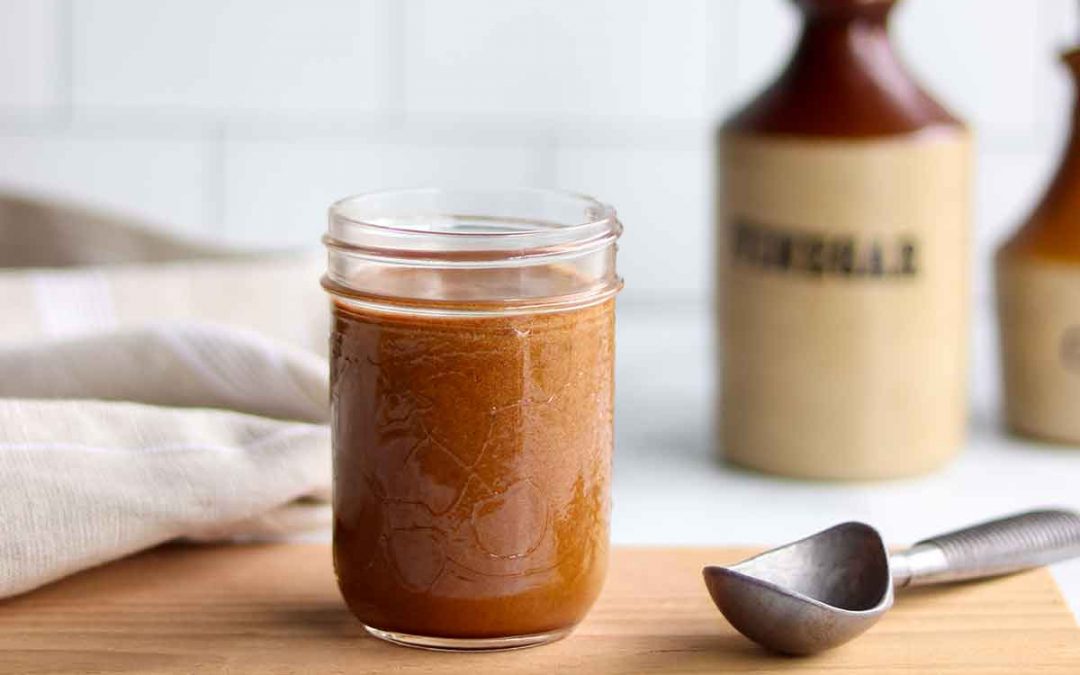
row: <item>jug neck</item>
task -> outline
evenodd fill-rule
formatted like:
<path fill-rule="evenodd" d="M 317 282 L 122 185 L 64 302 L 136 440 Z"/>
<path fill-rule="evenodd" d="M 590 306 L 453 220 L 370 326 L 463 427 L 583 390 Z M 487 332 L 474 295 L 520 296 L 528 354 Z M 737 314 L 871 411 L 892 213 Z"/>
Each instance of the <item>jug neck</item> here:
<path fill-rule="evenodd" d="M 1080 46 L 1064 52 L 1061 56 L 1062 61 L 1068 69 L 1072 80 L 1073 88 L 1073 99 L 1070 137 L 1067 148 L 1068 155 L 1080 154 Z"/>
<path fill-rule="evenodd" d="M 878 18 L 885 19 L 899 0 L 793 0 L 805 17 L 810 18 L 821 18 L 850 19 L 854 18 L 871 19 Z"/>
<path fill-rule="evenodd" d="M 1075 89 L 1070 133 L 1059 160 L 1057 170 L 1036 207 L 1017 233 L 1005 243 L 999 253 L 1007 258 L 1017 256 L 1052 259 L 1073 264 L 1080 262 L 1080 221 L 1076 214 L 1080 213 L 1080 48 L 1075 48 L 1062 54 L 1061 58 L 1072 76 Z"/>
<path fill-rule="evenodd" d="M 888 35 L 888 19 L 895 0 L 795 0 L 803 15 L 803 27 L 792 57 L 778 78 L 754 100 L 731 117 L 724 126 L 728 132 L 835 138 L 868 138 L 921 132 L 931 128 L 951 127 L 953 132 L 962 125 L 920 87 L 909 74 L 894 49 Z"/>
<path fill-rule="evenodd" d="M 1069 135 L 1062 153 L 1057 172 L 1042 203 L 1044 207 L 1068 202 L 1073 209 L 1080 204 L 1080 170 L 1080 48 L 1075 48 L 1061 54 L 1061 60 L 1068 69 L 1073 82 L 1074 91 Z"/>
<path fill-rule="evenodd" d="M 908 77 L 894 50 L 888 34 L 888 19 L 894 4 L 893 0 L 796 0 L 803 16 L 803 26 L 796 49 L 785 76 L 795 78 L 819 78 L 824 74 L 839 78 L 868 77 L 890 84 L 907 81 Z"/>

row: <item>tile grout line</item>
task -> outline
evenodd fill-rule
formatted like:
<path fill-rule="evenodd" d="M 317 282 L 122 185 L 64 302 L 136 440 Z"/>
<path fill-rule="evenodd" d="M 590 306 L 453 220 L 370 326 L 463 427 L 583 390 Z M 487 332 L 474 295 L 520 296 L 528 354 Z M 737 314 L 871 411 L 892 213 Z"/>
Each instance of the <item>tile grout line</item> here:
<path fill-rule="evenodd" d="M 546 131 L 542 140 L 536 146 L 538 153 L 538 158 L 534 170 L 535 174 L 533 178 L 539 185 L 554 188 L 563 187 L 558 184 L 558 154 L 561 147 L 557 134 L 552 131 Z"/>
<path fill-rule="evenodd" d="M 226 122 L 218 122 L 208 139 L 206 170 L 204 178 L 204 217 L 206 221 L 201 229 L 208 235 L 213 236 L 215 232 L 227 234 L 226 213 L 227 187 L 226 183 L 228 126 Z"/>

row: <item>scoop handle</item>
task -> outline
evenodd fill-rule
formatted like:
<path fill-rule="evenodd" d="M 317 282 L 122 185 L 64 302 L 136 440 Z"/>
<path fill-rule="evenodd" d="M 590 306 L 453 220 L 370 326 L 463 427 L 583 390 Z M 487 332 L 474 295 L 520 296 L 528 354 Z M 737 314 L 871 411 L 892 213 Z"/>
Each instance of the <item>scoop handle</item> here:
<path fill-rule="evenodd" d="M 894 587 L 924 585 L 1003 575 L 1080 556 L 1080 514 L 1065 510 L 1037 510 L 1002 518 L 933 537 L 919 542 L 907 551 L 890 557 Z"/>

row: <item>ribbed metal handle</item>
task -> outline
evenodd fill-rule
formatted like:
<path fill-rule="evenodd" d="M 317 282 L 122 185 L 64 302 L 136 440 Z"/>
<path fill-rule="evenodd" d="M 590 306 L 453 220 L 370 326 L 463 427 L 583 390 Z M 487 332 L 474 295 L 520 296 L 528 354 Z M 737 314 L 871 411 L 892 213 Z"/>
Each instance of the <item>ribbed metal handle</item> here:
<path fill-rule="evenodd" d="M 1080 555 L 1080 515 L 1065 510 L 1039 510 L 1020 514 L 988 522 L 930 538 L 918 543 L 908 551 L 892 558 L 896 586 L 921 585 L 1000 575 L 1056 562 Z"/>

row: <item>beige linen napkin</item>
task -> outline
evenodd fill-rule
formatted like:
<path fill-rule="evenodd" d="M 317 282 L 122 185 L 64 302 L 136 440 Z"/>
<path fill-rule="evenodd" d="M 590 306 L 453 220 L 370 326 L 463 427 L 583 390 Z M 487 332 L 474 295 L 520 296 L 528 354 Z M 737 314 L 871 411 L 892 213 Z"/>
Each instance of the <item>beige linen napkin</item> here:
<path fill-rule="evenodd" d="M 0 597 L 22 592 L 70 573 L 176 538 L 206 539 L 278 536 L 327 525 L 330 477 L 326 361 L 320 356 L 325 344 L 325 301 L 317 286 L 318 264 L 308 255 L 255 256 L 173 240 L 131 223 L 74 208 L 0 196 L 0 281 L 0 310 L 6 318 L 0 330 Z"/>
<path fill-rule="evenodd" d="M 163 227 L 61 203 L 0 194 L 0 343 L 21 343 L 42 337 L 66 337 L 142 325 L 153 321 L 189 319 L 242 327 L 324 355 L 327 343 L 326 299 L 317 284 L 326 262 L 323 253 L 301 252 L 256 253 L 191 241 L 162 233 Z"/>

